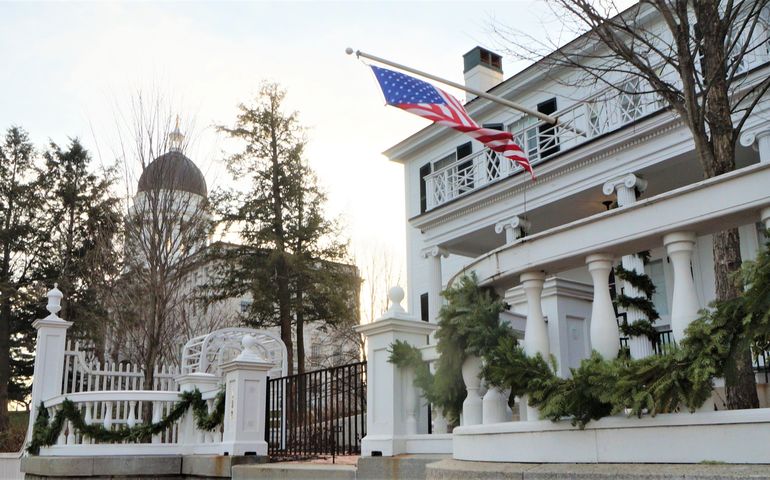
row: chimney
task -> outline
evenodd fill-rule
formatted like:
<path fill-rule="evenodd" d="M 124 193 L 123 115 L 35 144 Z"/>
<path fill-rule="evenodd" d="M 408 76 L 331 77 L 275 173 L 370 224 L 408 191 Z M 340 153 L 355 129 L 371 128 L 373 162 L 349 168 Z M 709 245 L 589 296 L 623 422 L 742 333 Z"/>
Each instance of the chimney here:
<path fill-rule="evenodd" d="M 477 89 L 485 92 L 502 82 L 503 78 L 502 63 L 502 56 L 478 46 L 463 55 L 464 65 L 464 78 L 466 87 Z M 473 100 L 477 96 L 466 92 L 466 102 Z"/>

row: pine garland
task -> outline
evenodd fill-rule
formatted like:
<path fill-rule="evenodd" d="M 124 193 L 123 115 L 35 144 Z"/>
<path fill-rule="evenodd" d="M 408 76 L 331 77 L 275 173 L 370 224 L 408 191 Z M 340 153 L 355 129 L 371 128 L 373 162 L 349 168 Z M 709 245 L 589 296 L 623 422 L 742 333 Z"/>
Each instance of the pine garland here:
<path fill-rule="evenodd" d="M 745 350 L 748 345 L 767 345 L 770 341 L 770 239 L 755 261 L 745 261 L 738 279 L 743 293 L 740 297 L 721 302 L 715 302 L 687 327 L 684 340 L 664 353 L 636 360 L 623 355 L 607 360 L 595 352 L 571 372 L 571 378 L 558 378 L 554 357 L 547 360 L 540 355 L 528 357 L 509 328 L 498 323 L 502 304 L 492 293 L 479 288 L 474 277 L 464 277 L 458 286 L 445 293 L 449 303 L 442 309 L 437 335 L 441 354 L 435 376 L 431 374 L 418 349 L 403 342 L 393 343 L 389 360 L 401 368 L 415 368 L 415 386 L 422 389 L 426 400 L 443 408 L 450 421 L 456 422 L 465 394 L 460 368 L 469 351 L 484 358 L 482 377 L 491 386 L 511 389 L 511 397 L 527 395 L 529 403 L 540 410 L 541 417 L 557 421 L 566 419 L 582 429 L 590 421 L 627 411 L 636 416 L 674 412 L 684 408 L 694 412 L 710 397 L 714 379 L 723 376 L 733 352 Z M 654 330 L 647 321 L 628 325 L 641 334 L 651 334 L 644 323 Z"/>
<path fill-rule="evenodd" d="M 500 323 L 499 315 L 506 307 L 493 290 L 479 287 L 474 274 L 461 278 L 456 284 L 441 294 L 448 300 L 439 313 L 438 329 L 436 333 L 438 358 L 435 375 L 431 374 L 426 363 L 422 361 L 420 351 L 402 342 L 396 342 L 391 345 L 389 362 L 401 367 L 414 368 L 415 376 L 414 385 L 420 389 L 424 398 L 442 412 L 450 425 L 457 425 L 466 393 L 461 371 L 463 362 L 470 356 L 484 357 L 487 353 L 496 347 L 502 338 L 515 338 L 513 330 L 507 325 Z"/>
<path fill-rule="evenodd" d="M 214 410 L 209 415 L 206 401 L 202 399 L 201 392 L 197 389 L 180 393 L 180 400 L 174 407 L 171 412 L 157 423 L 143 424 L 115 429 L 107 429 L 101 424 L 87 424 L 76 404 L 70 400 L 65 398 L 52 421 L 47 408 L 41 403 L 33 426 L 32 439 L 27 449 L 30 454 L 37 455 L 41 447 L 54 445 L 63 428 L 65 421 L 71 422 L 73 427 L 84 436 L 101 443 L 135 442 L 144 440 L 165 430 L 179 420 L 189 408 L 192 408 L 197 427 L 202 430 L 210 431 L 221 425 L 224 417 L 225 395 L 224 390 L 220 390 L 215 398 Z"/>
<path fill-rule="evenodd" d="M 733 352 L 744 350 L 749 344 L 760 344 L 770 338 L 770 240 L 756 260 L 744 262 L 739 279 L 743 294 L 731 300 L 711 303 L 712 310 L 701 310 L 701 316 L 689 325 L 681 342 L 666 353 L 636 360 L 621 357 L 607 361 L 595 352 L 576 369 L 572 369 L 572 379 L 562 379 L 553 374 L 541 356 L 527 357 L 517 342 L 506 339 L 487 355 L 482 375 L 491 385 L 511 389 L 513 395 L 529 395 L 530 404 L 540 409 L 541 416 L 556 421 L 566 417 L 582 429 L 589 421 L 630 410 L 630 414 L 641 417 L 646 411 L 652 415 L 677 411 L 683 407 L 693 412 L 710 397 L 714 379 L 723 376 Z"/>
<path fill-rule="evenodd" d="M 658 333 L 652 324 L 660 317 L 651 299 L 656 290 L 655 286 L 650 277 L 644 273 L 639 273 L 633 270 L 627 270 L 621 264 L 614 268 L 616 277 L 627 282 L 645 295 L 637 298 L 622 293 L 617 295 L 614 301 L 615 305 L 624 308 L 627 312 L 630 307 L 641 312 L 647 318 L 636 320 L 630 324 L 625 320 L 620 326 L 621 333 L 629 337 L 637 337 L 646 336 L 652 343 L 657 340 Z M 649 262 L 650 255 L 649 250 L 637 253 L 645 264 Z"/>

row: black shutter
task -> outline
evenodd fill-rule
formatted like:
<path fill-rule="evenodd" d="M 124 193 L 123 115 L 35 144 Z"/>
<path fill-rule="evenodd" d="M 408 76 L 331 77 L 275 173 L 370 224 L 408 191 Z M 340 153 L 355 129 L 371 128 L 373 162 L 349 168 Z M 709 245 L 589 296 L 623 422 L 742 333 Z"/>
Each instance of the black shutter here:
<path fill-rule="evenodd" d="M 542 158 L 555 154 L 560 150 L 558 139 L 554 138 L 555 126 L 546 123 L 538 127 L 539 138 L 540 156 Z M 548 115 L 555 113 L 557 110 L 557 103 L 555 98 L 553 98 L 539 104 L 537 107 L 538 112 Z"/>
<path fill-rule="evenodd" d="M 423 293 L 420 297 L 420 304 L 421 320 L 427 322 L 429 321 L 429 293 Z"/>
<path fill-rule="evenodd" d="M 425 177 L 431 173 L 431 164 L 429 163 L 422 166 L 419 171 L 420 181 L 419 185 L 420 191 L 420 213 L 424 213 L 427 209 L 427 191 L 426 186 Z"/>

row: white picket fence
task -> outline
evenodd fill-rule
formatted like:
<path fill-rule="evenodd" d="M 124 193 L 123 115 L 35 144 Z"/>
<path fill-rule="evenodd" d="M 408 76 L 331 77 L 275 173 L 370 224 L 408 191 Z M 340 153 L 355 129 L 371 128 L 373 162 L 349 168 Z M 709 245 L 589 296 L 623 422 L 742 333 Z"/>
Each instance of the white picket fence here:
<path fill-rule="evenodd" d="M 139 390 L 143 389 L 144 372 L 134 365 L 124 362 L 107 362 L 103 365 L 96 359 L 87 359 L 86 354 L 80 347 L 79 342 L 69 341 L 65 352 L 64 375 L 62 392 L 69 393 L 96 391 L 110 391 Z M 178 391 L 178 386 L 173 379 L 180 373 L 175 367 L 163 365 L 154 369 L 152 391 Z"/>

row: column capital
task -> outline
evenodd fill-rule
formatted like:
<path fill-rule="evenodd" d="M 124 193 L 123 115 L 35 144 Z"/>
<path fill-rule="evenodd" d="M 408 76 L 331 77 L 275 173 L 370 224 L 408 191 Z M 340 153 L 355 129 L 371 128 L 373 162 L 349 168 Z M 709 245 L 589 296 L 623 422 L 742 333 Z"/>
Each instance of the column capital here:
<path fill-rule="evenodd" d="M 634 188 L 640 192 L 644 192 L 647 187 L 647 181 L 640 177 L 632 173 L 630 173 L 605 182 L 602 188 L 604 195 L 610 195 L 617 191 L 620 188 L 634 189 Z"/>
<path fill-rule="evenodd" d="M 449 252 L 445 248 L 438 246 L 433 246 L 425 248 L 421 251 L 421 255 L 425 258 L 438 257 L 445 257 L 445 258 L 449 256 Z"/>
<path fill-rule="evenodd" d="M 500 221 L 495 224 L 495 232 L 499 234 L 505 232 L 506 238 L 506 244 L 511 243 L 516 240 L 523 237 L 527 233 L 528 233 L 531 227 L 529 220 L 521 216 L 515 216 L 508 219 Z"/>
<path fill-rule="evenodd" d="M 530 284 L 534 282 L 538 282 L 542 285 L 545 280 L 545 273 L 541 271 L 530 271 L 520 274 L 520 281 L 522 284 L 526 283 Z"/>
<path fill-rule="evenodd" d="M 691 232 L 676 232 L 667 234 L 663 238 L 663 243 L 666 248 L 668 253 L 684 249 L 690 251 L 692 251 L 696 242 L 697 237 L 695 233 Z"/>
<path fill-rule="evenodd" d="M 758 142 L 761 138 L 765 137 L 770 136 L 770 129 L 765 129 L 763 130 L 756 130 L 746 131 L 742 132 L 739 138 L 740 144 L 745 147 L 750 147 L 757 151 L 758 151 Z"/>

